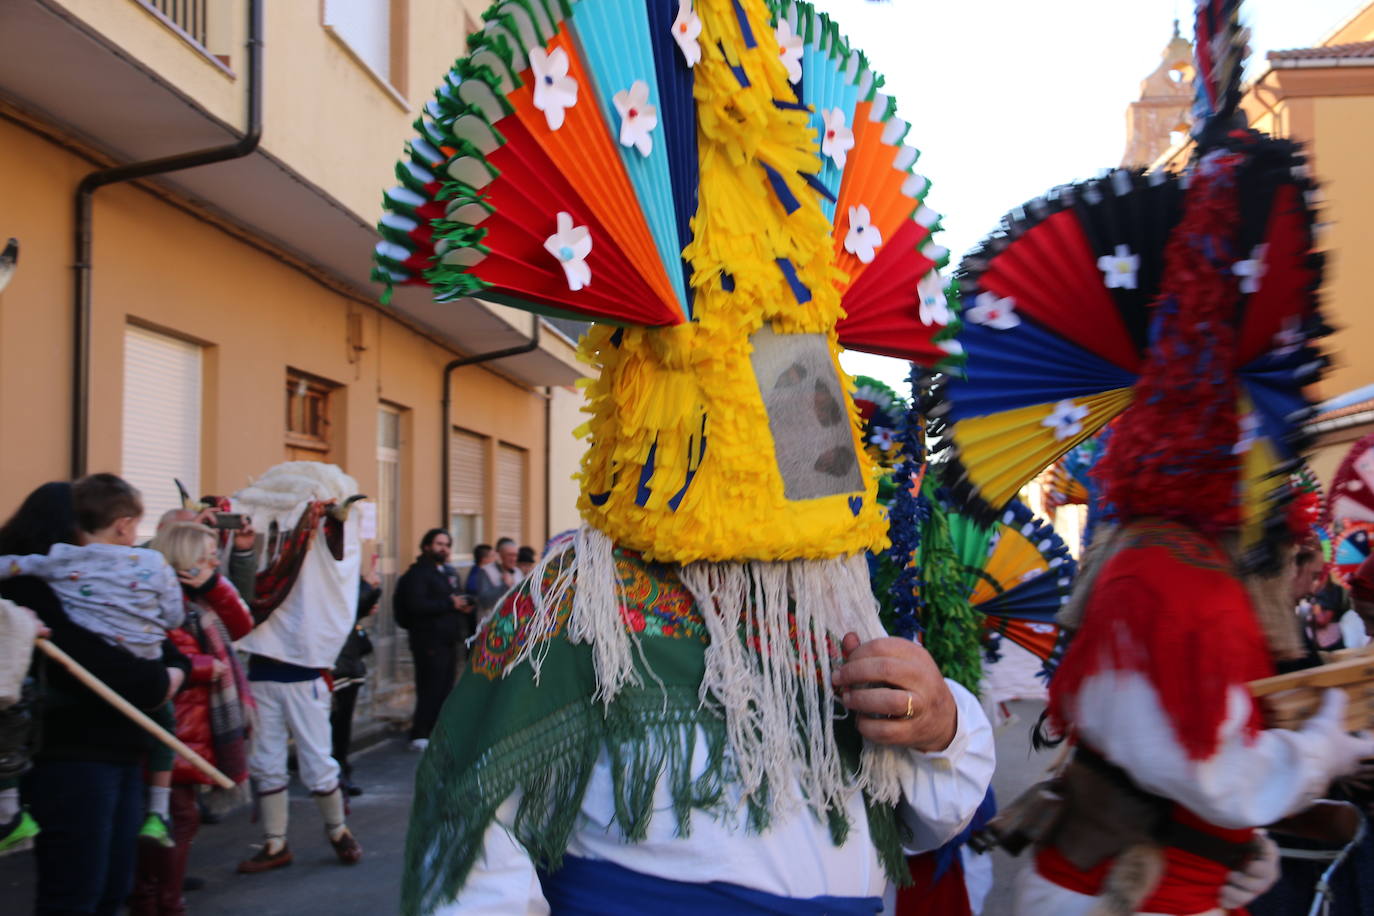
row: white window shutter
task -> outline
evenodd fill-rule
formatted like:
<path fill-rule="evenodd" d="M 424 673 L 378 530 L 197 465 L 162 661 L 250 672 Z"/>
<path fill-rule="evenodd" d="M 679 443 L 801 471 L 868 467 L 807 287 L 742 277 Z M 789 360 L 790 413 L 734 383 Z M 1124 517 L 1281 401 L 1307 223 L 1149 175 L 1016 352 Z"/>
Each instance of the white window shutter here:
<path fill-rule="evenodd" d="M 497 498 L 495 537 L 510 537 L 519 545 L 526 544 L 524 532 L 527 454 L 526 450 L 502 443 L 498 447 L 497 456 L 496 494 Z"/>
<path fill-rule="evenodd" d="M 130 325 L 125 332 L 122 456 L 120 475 L 142 492 L 145 513 L 139 531 L 140 536 L 151 537 L 163 512 L 181 506 L 174 480 L 180 479 L 194 499 L 199 497 L 202 383 L 202 354 L 199 346 Z"/>
<path fill-rule="evenodd" d="M 391 35 L 391 0 L 325 0 L 324 20 L 376 74 L 386 80 L 390 80 Z"/>

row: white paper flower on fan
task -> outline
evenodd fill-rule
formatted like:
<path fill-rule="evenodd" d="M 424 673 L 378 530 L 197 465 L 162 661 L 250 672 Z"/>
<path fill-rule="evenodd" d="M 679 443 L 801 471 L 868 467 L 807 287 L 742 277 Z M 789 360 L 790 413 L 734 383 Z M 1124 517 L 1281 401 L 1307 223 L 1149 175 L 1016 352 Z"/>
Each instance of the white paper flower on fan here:
<path fill-rule="evenodd" d="M 1113 255 L 1104 255 L 1098 259 L 1098 267 L 1103 272 L 1105 285 L 1109 289 L 1137 289 L 1137 276 L 1140 264 L 1140 256 L 1132 254 L 1128 245 L 1116 245 Z"/>
<path fill-rule="evenodd" d="M 691 0 L 679 0 L 678 12 L 671 28 L 673 37 L 677 43 L 689 69 L 701 60 L 701 51 L 698 39 L 702 29 L 701 21 L 695 12 Z"/>
<path fill-rule="evenodd" d="M 560 47 L 547 54 L 542 48 L 533 48 L 528 55 L 534 78 L 533 102 L 536 108 L 544 113 L 550 130 L 557 130 L 563 125 L 565 109 L 575 106 L 579 87 L 576 80 L 568 75 L 569 61 L 566 51 Z"/>
<path fill-rule="evenodd" d="M 1089 408 L 1075 404 L 1073 400 L 1064 400 L 1057 403 L 1050 414 L 1043 419 L 1040 425 L 1053 429 L 1057 440 L 1061 441 L 1079 434 L 1082 430 L 1082 421 L 1087 418 L 1090 412 Z"/>
<path fill-rule="evenodd" d="M 577 291 L 589 285 L 591 281 L 591 271 L 586 259 L 592 249 L 592 240 L 587 226 L 574 226 L 572 217 L 569 213 L 560 211 L 557 215 L 557 232 L 546 239 L 544 246 L 560 263 L 565 273 L 570 290 Z"/>
<path fill-rule="evenodd" d="M 802 66 L 803 42 L 801 37 L 793 33 L 791 26 L 786 20 L 780 20 L 775 30 L 775 36 L 778 42 L 781 60 L 787 71 L 789 81 L 794 84 L 800 82 L 802 75 Z"/>
<path fill-rule="evenodd" d="M 952 318 L 944 290 L 944 281 L 937 270 L 931 270 L 918 284 L 917 289 L 919 304 L 919 318 L 926 327 L 934 325 L 947 326 Z"/>
<path fill-rule="evenodd" d="M 966 321 L 998 330 L 1008 330 L 1020 326 L 1021 320 L 1015 309 L 1015 300 L 1011 297 L 999 297 L 993 292 L 983 292 L 975 298 L 973 307 L 968 309 L 963 316 Z"/>
<path fill-rule="evenodd" d="M 1242 294 L 1255 294 L 1259 289 L 1263 278 L 1267 270 L 1265 259 L 1268 244 L 1262 243 L 1255 246 L 1252 250 L 1249 259 L 1236 262 L 1232 268 L 1234 275 L 1240 278 L 1239 289 Z"/>
<path fill-rule="evenodd" d="M 837 168 L 842 170 L 845 166 L 847 152 L 854 147 L 855 141 L 853 131 L 846 124 L 845 114 L 839 107 L 822 111 L 823 126 L 821 142 L 822 154 L 831 158 Z"/>
<path fill-rule="evenodd" d="M 1232 450 L 1232 455 L 1242 455 L 1248 453 L 1254 445 L 1260 431 L 1260 422 L 1258 414 L 1252 411 L 1242 415 L 1238 419 L 1238 439 Z"/>
<path fill-rule="evenodd" d="M 1273 337 L 1274 355 L 1285 355 L 1294 351 L 1301 347 L 1306 340 L 1306 336 L 1303 332 L 1300 319 L 1295 316 L 1285 318 L 1280 328 Z"/>
<path fill-rule="evenodd" d="M 897 441 L 894 430 L 886 427 L 878 427 L 873 430 L 868 440 L 879 449 L 885 452 L 891 450 Z"/>
<path fill-rule="evenodd" d="M 874 259 L 876 249 L 883 243 L 879 230 L 871 225 L 870 211 L 862 204 L 848 208 L 849 228 L 844 241 L 845 250 L 857 257 L 863 264 L 871 263 Z"/>
<path fill-rule="evenodd" d="M 651 133 L 658 123 L 656 107 L 649 103 L 649 87 L 644 80 L 636 80 L 629 89 L 616 92 L 613 97 L 614 106 L 621 117 L 619 140 L 622 146 L 634 146 L 642 156 L 648 156 L 652 148 L 652 138 Z"/>

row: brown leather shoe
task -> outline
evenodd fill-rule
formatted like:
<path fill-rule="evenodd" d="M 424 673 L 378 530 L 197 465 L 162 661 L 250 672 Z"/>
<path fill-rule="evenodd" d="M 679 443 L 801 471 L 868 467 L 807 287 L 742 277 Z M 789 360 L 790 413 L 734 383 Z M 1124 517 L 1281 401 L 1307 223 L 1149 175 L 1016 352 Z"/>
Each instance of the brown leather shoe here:
<path fill-rule="evenodd" d="M 345 829 L 344 833 L 336 840 L 329 840 L 340 862 L 346 865 L 355 865 L 362 859 L 363 850 L 360 844 L 349 830 Z"/>
<path fill-rule="evenodd" d="M 237 871 L 242 874 L 254 874 L 272 870 L 290 865 L 293 860 L 292 854 L 287 846 L 283 846 L 277 853 L 269 853 L 266 846 L 260 849 L 254 856 L 239 863 Z"/>

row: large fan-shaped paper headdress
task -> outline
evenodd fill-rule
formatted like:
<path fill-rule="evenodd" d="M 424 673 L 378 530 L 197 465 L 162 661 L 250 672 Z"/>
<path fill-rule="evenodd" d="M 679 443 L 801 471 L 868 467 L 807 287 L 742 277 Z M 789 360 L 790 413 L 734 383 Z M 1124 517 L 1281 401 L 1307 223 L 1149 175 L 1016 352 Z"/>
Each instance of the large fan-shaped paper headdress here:
<path fill-rule="evenodd" d="M 598 374 L 588 387 L 591 444 L 583 464 L 581 510 L 588 523 L 657 560 L 773 559 L 855 552 L 883 541 L 872 467 L 863 456 L 856 413 L 840 379 L 838 344 L 940 365 L 952 362 L 954 325 L 935 269 L 947 254 L 929 239 L 939 219 L 923 202 L 929 182 L 910 171 L 918 153 L 904 143 L 908 129 L 862 54 L 848 45 L 833 22 L 806 3 L 749 0 L 505 0 L 494 5 L 429 104 L 397 172 L 402 184 L 387 193 L 375 275 L 388 284 L 428 284 L 441 302 L 477 296 L 535 311 L 595 320 L 581 347 Z"/>
<path fill-rule="evenodd" d="M 1118 170 L 1103 178 L 1061 188 L 1016 210 L 960 267 L 968 378 L 950 382 L 943 408 L 957 452 L 958 491 L 986 513 L 1005 505 L 1035 474 L 1122 414 L 1099 469 L 1106 502 L 1121 519 L 1159 514 L 1209 530 L 1238 529 L 1255 562 L 1272 555 L 1264 546 L 1283 536 L 1288 474 L 1297 463 L 1299 423 L 1311 413 L 1302 388 L 1314 380 L 1324 363 L 1311 342 L 1324 331 L 1315 309 L 1322 264 L 1313 252 L 1306 166 L 1295 145 L 1241 129 L 1201 133 L 1208 143 L 1186 176 Z M 1207 47 L 1212 58 L 1239 54 L 1244 38 L 1233 16 L 1217 18 L 1218 1 L 1203 4 L 1199 16 L 1226 26 Z M 1217 68 L 1216 61 L 1199 72 L 1238 79 L 1239 65 Z M 1212 86 L 1211 97 L 1223 98 L 1234 89 Z"/>
<path fill-rule="evenodd" d="M 972 608 L 981 614 L 986 640 L 990 644 L 1001 638 L 1009 639 L 1043 660 L 1045 673 L 1052 673 L 1062 652 L 1060 631 L 1054 619 L 1067 600 L 1078 568 L 1068 549 L 1054 529 L 1018 500 L 1011 502 L 994 522 L 985 525 L 952 509 L 949 516 L 950 534 L 964 573 L 964 581 Z"/>

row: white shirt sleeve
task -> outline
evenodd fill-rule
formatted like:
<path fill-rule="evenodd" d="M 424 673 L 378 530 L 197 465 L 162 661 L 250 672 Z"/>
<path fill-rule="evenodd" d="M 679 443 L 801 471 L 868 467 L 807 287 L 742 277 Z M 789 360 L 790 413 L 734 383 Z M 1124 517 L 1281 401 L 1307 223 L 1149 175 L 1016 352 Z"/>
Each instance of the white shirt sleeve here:
<path fill-rule="evenodd" d="M 1362 648 L 1370 642 L 1370 638 L 1368 634 L 1363 620 L 1354 610 L 1344 612 L 1339 622 L 1345 648 Z"/>
<path fill-rule="evenodd" d="M 1216 826 L 1239 829 L 1270 824 L 1302 808 L 1325 788 L 1329 777 L 1325 761 L 1327 741 L 1321 734 L 1271 728 L 1251 736 L 1248 728 L 1253 700 L 1242 685 L 1231 688 L 1226 717 L 1219 730 L 1217 751 L 1205 760 L 1190 759 L 1175 736 L 1155 690 L 1143 675 L 1133 672 L 1104 672 L 1087 679 L 1079 690 L 1075 723 L 1080 738 L 1110 761 L 1125 770 L 1143 789 L 1175 801 Z"/>
<path fill-rule="evenodd" d="M 536 871 L 528 854 L 505 825 L 513 822 L 518 806 L 518 795 L 512 795 L 497 810 L 496 815 L 484 834 L 482 851 L 461 890 L 461 903 L 455 899 L 429 912 L 426 916 L 547 916 L 551 910 L 544 897 Z"/>
<path fill-rule="evenodd" d="M 958 722 L 955 738 L 944 751 L 933 753 L 912 752 L 908 758 L 909 768 L 903 774 L 903 803 L 899 812 L 914 837 L 909 852 L 914 854 L 938 848 L 961 832 L 968 824 L 984 799 L 995 767 L 995 754 L 993 730 L 979 701 L 960 684 L 946 680 L 956 703 Z"/>

